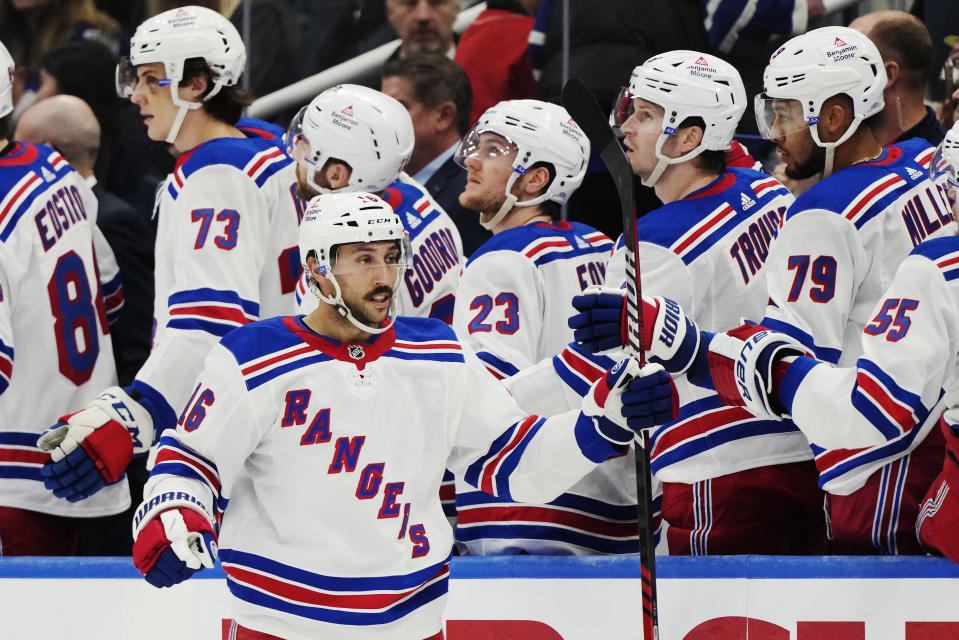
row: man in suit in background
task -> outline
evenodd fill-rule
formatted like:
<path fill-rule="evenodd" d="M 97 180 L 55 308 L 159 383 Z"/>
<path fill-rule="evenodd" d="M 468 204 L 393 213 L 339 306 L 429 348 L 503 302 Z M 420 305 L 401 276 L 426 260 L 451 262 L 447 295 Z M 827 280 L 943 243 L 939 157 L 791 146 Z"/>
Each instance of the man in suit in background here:
<path fill-rule="evenodd" d="M 469 127 L 472 102 L 472 93 L 468 77 L 458 64 L 441 54 L 419 54 L 389 61 L 383 69 L 381 91 L 396 99 L 406 107 L 413 121 L 415 141 L 412 155 L 406 170 L 415 180 L 424 186 L 438 204 L 450 215 L 460 232 L 465 256 L 470 256 L 491 234 L 479 224 L 479 214 L 460 205 L 458 198 L 465 188 L 467 173 L 453 161 L 453 152 Z"/>

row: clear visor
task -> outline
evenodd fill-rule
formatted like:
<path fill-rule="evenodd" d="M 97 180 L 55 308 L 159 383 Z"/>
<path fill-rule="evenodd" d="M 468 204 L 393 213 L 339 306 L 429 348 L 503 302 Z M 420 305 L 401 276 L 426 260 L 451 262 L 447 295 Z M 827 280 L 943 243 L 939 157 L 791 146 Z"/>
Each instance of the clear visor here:
<path fill-rule="evenodd" d="M 476 124 L 461 141 L 454 155 L 455 162 L 465 169 L 467 159 L 474 158 L 483 160 L 506 156 L 513 162 L 518 152 L 518 146 L 506 137 L 494 132 L 480 130 Z"/>
<path fill-rule="evenodd" d="M 930 164 L 929 172 L 931 181 L 953 188 L 959 186 L 959 143 L 952 141 L 947 137 L 937 148 Z"/>
<path fill-rule="evenodd" d="M 309 142 L 303 134 L 302 126 L 304 115 L 308 107 L 303 106 L 290 122 L 285 136 L 285 140 L 287 152 L 292 158 L 298 162 L 306 162 L 312 165 L 312 155 Z"/>
<path fill-rule="evenodd" d="M 628 87 L 622 87 L 612 107 L 609 119 L 609 124 L 613 127 L 615 132 L 619 133 L 622 126 L 634 113 L 634 97 L 631 93 Z"/>
<path fill-rule="evenodd" d="M 802 104 L 797 100 L 793 99 L 770 98 L 764 94 L 760 94 L 755 97 L 754 106 L 757 125 L 760 133 L 764 138 L 771 139 L 781 138 L 809 127 L 811 123 L 804 120 Z"/>
<path fill-rule="evenodd" d="M 405 233 L 402 238 L 398 240 L 375 241 L 367 243 L 354 243 L 339 246 L 334 255 L 332 275 L 353 274 L 373 269 L 382 269 L 397 270 L 401 273 L 410 267 L 412 251 L 408 237 Z M 327 268 L 321 265 L 318 269 L 320 273 L 325 274 Z M 385 252 L 383 248 L 389 243 L 393 243 Z M 389 280 L 395 279 L 395 275 L 391 274 Z"/>
<path fill-rule="evenodd" d="M 122 98 L 129 99 L 133 94 L 138 82 L 136 68 L 131 62 L 129 58 L 125 56 L 120 58 L 115 70 L 115 86 L 117 95 Z"/>

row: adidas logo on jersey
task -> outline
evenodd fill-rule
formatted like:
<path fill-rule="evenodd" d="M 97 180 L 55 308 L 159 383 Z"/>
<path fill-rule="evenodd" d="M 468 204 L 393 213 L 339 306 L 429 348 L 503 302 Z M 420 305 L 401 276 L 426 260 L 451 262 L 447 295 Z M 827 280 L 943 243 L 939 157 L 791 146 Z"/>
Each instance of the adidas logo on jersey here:
<path fill-rule="evenodd" d="M 750 197 L 745 193 L 741 193 L 741 207 L 743 211 L 747 210 L 756 205 L 756 201 Z"/>
<path fill-rule="evenodd" d="M 42 172 L 45 182 L 54 182 L 56 177 L 55 174 L 45 167 L 42 167 Z"/>
<path fill-rule="evenodd" d="M 419 218 L 408 212 L 406 213 L 407 227 L 410 229 L 416 228 L 421 224 L 422 220 Z"/>
<path fill-rule="evenodd" d="M 907 167 L 907 171 L 912 179 L 918 179 L 924 176 L 922 172 L 915 169 L 911 167 Z"/>
<path fill-rule="evenodd" d="M 577 247 L 581 249 L 589 249 L 590 247 L 589 243 L 588 243 L 582 238 L 578 236 L 575 236 Z"/>

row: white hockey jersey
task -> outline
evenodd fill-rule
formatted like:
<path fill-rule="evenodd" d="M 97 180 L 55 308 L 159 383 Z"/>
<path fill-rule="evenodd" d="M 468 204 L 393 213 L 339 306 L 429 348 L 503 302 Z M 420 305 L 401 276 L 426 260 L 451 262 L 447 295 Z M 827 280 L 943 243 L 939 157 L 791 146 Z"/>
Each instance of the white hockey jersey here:
<path fill-rule="evenodd" d="M 294 304 L 294 293 L 301 269 L 297 241 L 302 204 L 295 194 L 296 177 L 293 162 L 272 138 L 253 137 L 213 139 L 178 157 L 176 168 L 159 190 L 157 204 L 158 226 L 155 256 L 155 331 L 152 351 L 131 386 L 143 396 L 143 403 L 152 413 L 157 430 L 174 426 L 208 350 L 229 331 L 261 318 L 289 313 Z"/>
<path fill-rule="evenodd" d="M 90 517 L 119 513 L 131 504 L 126 479 L 109 486 L 87 500 L 73 503 L 56 497 L 44 487 L 40 469 L 50 456 L 36 446 L 38 435 L 62 416 L 83 406 L 116 380 L 104 295 L 106 291 L 98 280 L 99 267 L 113 264 L 114 274 L 106 279 L 114 302 L 121 296 L 112 253 L 98 244 L 96 224 L 97 200 L 85 182 L 56 151 L 48 147 L 16 142 L 11 151 L 0 158 L 0 389 L 0 505 L 65 516 Z"/>
<path fill-rule="evenodd" d="M 219 545 L 237 622 L 289 640 L 311 640 L 316 638 L 421 640 L 440 631 L 453 537 L 440 503 L 439 486 L 446 466 L 493 496 L 549 501 L 617 449 L 598 435 L 591 421 L 575 412 L 548 419 L 525 415 L 449 327 L 434 319 L 398 318 L 390 330 L 362 344 L 340 344 L 311 332 L 297 316 L 261 321 L 232 332 L 210 353 L 176 431 L 168 432 L 158 445 L 156 459 L 134 527 L 143 526 L 158 505 L 183 506 L 222 516 Z"/>
<path fill-rule="evenodd" d="M 898 267 L 911 250 L 927 239 L 956 235 L 958 228 L 943 190 L 928 179 L 928 169 L 934 150 L 923 139 L 913 139 L 885 147 L 878 159 L 853 165 L 833 175 L 802 194 L 788 211 L 780 240 L 774 245 L 769 260 L 768 275 L 770 303 L 762 324 L 800 340 L 819 359 L 853 368 L 862 354 L 862 332 L 875 317 L 875 307 L 890 285 Z M 847 495 L 862 485 L 876 466 L 871 458 L 843 450 L 828 452 L 814 446 L 823 489 Z"/>
<path fill-rule="evenodd" d="M 765 309 L 767 298 L 764 266 L 782 237 L 780 226 L 793 198 L 780 182 L 763 173 L 743 168 L 732 168 L 709 186 L 651 212 L 637 222 L 639 260 L 644 296 L 663 296 L 678 302 L 692 320 L 704 328 L 721 331 L 738 326 L 743 318 L 757 320 Z M 812 459 L 805 438 L 790 422 L 756 419 L 744 409 L 724 406 L 715 392 L 696 386 L 683 377 L 676 380 L 681 405 L 679 420 L 653 430 L 650 437 L 652 472 L 664 482 L 693 483 L 748 469 Z M 553 359 L 561 378 L 580 392 L 587 381 L 595 378 L 605 361 L 600 360 L 590 373 L 581 362 L 579 372 L 562 358 Z M 625 254 L 620 241 L 609 266 L 609 286 L 625 285 Z"/>
<path fill-rule="evenodd" d="M 888 288 L 899 264 L 912 249 L 926 239 L 956 234 L 958 229 L 942 189 L 928 179 L 928 169 L 934 150 L 923 139 L 913 139 L 885 147 L 878 159 L 853 165 L 818 183 L 800 196 L 787 212 L 780 241 L 774 245 L 769 259 L 768 284 L 770 303 L 762 324 L 795 337 L 823 360 L 852 367 L 861 353 L 860 335 L 881 295 Z"/>
<path fill-rule="evenodd" d="M 424 187 L 402 172 L 383 192 L 382 199 L 388 203 L 400 218 L 409 236 L 412 252 L 412 263 L 404 275 L 402 285 L 395 298 L 395 315 L 437 318 L 448 324 L 452 323 L 455 296 L 462 269 L 463 258 L 462 241 L 458 230 L 451 218 L 433 199 Z M 296 294 L 296 313 L 308 313 L 317 307 L 317 298 L 307 289 L 305 272 L 299 279 Z"/>
<path fill-rule="evenodd" d="M 791 366 L 782 386 L 781 396 L 797 424 L 815 445 L 822 484 L 832 493 L 846 495 L 859 488 L 873 472 L 895 460 L 907 457 L 936 427 L 943 409 L 959 403 L 959 237 L 950 236 L 922 242 L 901 264 L 892 283 L 872 312 L 872 317 L 861 335 L 861 354 L 854 367 L 835 367 L 804 356 Z M 893 480 L 889 500 L 896 500 L 903 488 Z"/>
<path fill-rule="evenodd" d="M 612 241 L 601 232 L 577 222 L 539 223 L 507 229 L 487 240 L 471 257 L 464 271 L 457 294 L 453 325 L 456 332 L 477 354 L 494 376 L 505 378 L 558 352 L 573 338 L 567 323 L 568 317 L 575 312 L 571 303 L 572 298 L 588 286 L 603 283 Z"/>

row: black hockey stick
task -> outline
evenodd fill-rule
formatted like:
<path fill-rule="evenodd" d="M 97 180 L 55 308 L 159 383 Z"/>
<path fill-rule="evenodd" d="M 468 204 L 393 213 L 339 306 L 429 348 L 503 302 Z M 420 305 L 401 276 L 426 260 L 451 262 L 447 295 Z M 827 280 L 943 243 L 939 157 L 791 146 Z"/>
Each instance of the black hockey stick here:
<path fill-rule="evenodd" d="M 620 200 L 626 260 L 626 299 L 628 348 L 638 356 L 641 365 L 645 366 L 645 354 L 641 341 L 643 319 L 641 309 L 642 294 L 638 261 L 635 204 L 632 167 L 598 103 L 586 85 L 577 78 L 571 78 L 565 85 L 562 92 L 563 105 L 589 138 L 592 148 L 598 150 L 614 182 Z M 636 476 L 639 511 L 639 532 L 643 606 L 643 640 L 658 640 L 658 621 L 654 533 L 652 517 L 652 495 L 648 435 L 644 430 L 642 453 L 636 452 Z"/>

